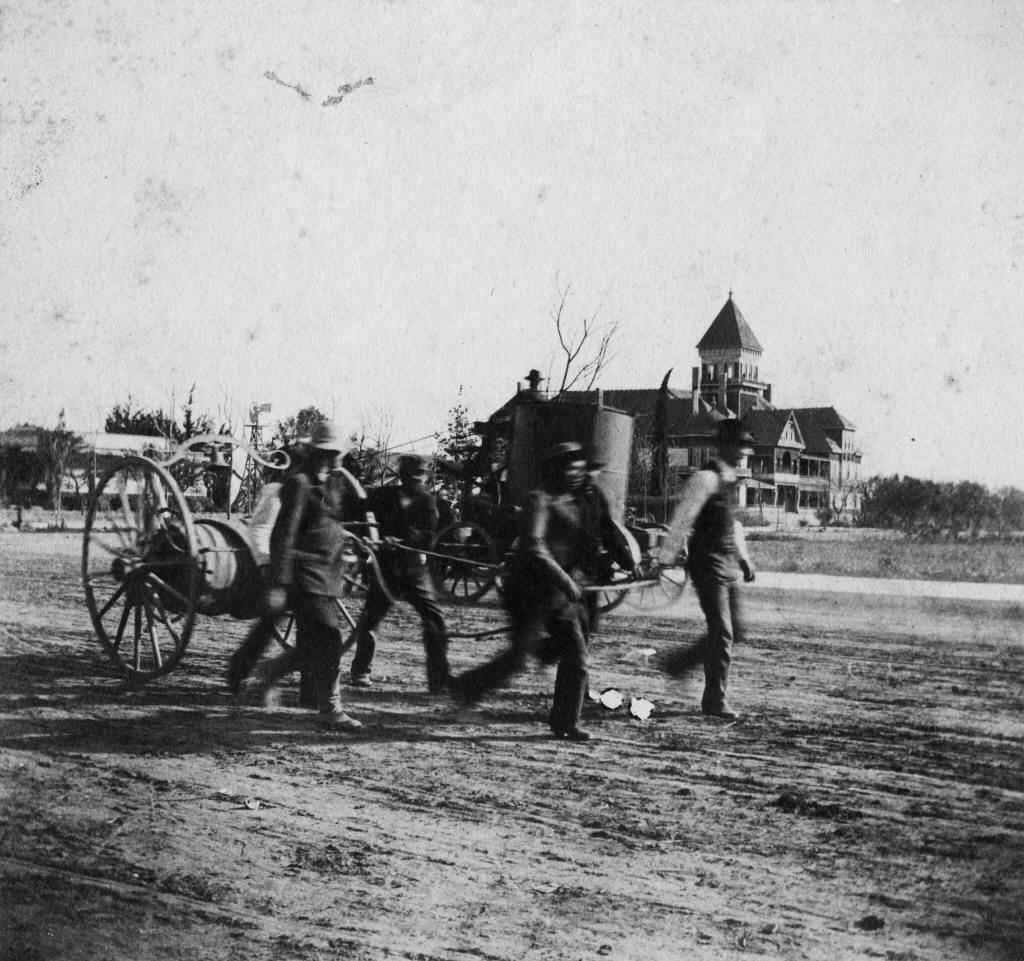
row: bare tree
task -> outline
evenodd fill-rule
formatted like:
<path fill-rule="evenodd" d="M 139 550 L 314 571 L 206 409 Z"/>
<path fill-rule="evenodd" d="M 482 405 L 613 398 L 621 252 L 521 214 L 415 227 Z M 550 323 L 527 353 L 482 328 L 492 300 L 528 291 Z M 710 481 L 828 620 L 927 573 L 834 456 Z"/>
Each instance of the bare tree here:
<path fill-rule="evenodd" d="M 816 514 L 823 529 L 832 524 L 840 525 L 849 523 L 852 515 L 857 513 L 863 494 L 863 484 L 854 476 L 840 474 L 836 476 L 830 476 L 827 489 L 822 495 L 823 500 L 820 504 Z"/>
<path fill-rule="evenodd" d="M 55 514 L 55 522 L 58 527 L 64 527 L 63 506 L 63 488 L 65 479 L 69 472 L 69 463 L 75 454 L 82 449 L 83 441 L 81 437 L 67 429 L 65 421 L 65 410 L 61 408 L 57 426 L 54 430 L 40 430 L 38 437 L 38 451 L 45 473 L 46 484 Z"/>
<path fill-rule="evenodd" d="M 359 427 L 350 435 L 351 455 L 360 466 L 363 482 L 369 485 L 377 485 L 389 478 L 392 455 L 390 447 L 393 428 L 393 415 L 383 408 L 379 407 L 361 415 Z"/>
<path fill-rule="evenodd" d="M 599 323 L 600 305 L 590 314 L 583 314 L 575 318 L 569 316 L 567 306 L 572 293 L 571 283 L 559 288 L 556 280 L 556 294 L 557 302 L 550 315 L 554 323 L 562 357 L 561 373 L 558 387 L 552 396 L 556 399 L 572 389 L 587 390 L 592 389 L 599 375 L 611 360 L 610 347 L 618 328 L 618 321 Z M 549 385 L 556 381 L 549 377 Z"/>

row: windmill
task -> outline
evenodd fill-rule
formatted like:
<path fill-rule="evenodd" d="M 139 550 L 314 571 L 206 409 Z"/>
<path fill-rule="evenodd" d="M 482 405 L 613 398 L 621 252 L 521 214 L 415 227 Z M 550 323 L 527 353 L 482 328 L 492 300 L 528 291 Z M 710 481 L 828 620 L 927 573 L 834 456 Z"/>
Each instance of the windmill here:
<path fill-rule="evenodd" d="M 244 449 L 235 447 L 232 451 L 232 475 L 230 503 L 234 505 L 234 509 L 241 512 L 251 512 L 264 483 L 263 474 L 259 465 L 248 456 Z M 263 427 L 260 421 L 260 415 L 270 413 L 272 408 L 270 403 L 254 403 L 249 413 L 248 434 L 247 443 L 249 448 L 257 452 L 263 451 Z"/>

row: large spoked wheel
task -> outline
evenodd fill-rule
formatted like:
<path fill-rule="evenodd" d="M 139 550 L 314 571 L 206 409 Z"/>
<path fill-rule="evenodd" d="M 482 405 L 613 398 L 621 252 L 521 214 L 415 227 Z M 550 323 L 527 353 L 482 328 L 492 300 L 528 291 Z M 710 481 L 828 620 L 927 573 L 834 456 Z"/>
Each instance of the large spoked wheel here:
<path fill-rule="evenodd" d="M 432 541 L 430 564 L 441 599 L 456 603 L 471 603 L 483 597 L 494 584 L 498 568 L 498 554 L 493 540 L 481 526 L 472 522 L 455 522 L 441 529 Z"/>
<path fill-rule="evenodd" d="M 626 604 L 635 611 L 649 613 L 671 607 L 683 596 L 688 577 L 685 567 L 673 567 L 671 568 L 657 568 L 657 578 L 652 576 L 649 580 L 639 581 L 636 587 L 630 590 L 625 597 Z"/>
<path fill-rule="evenodd" d="M 616 609 L 626 601 L 629 591 L 623 588 L 615 589 L 611 589 L 597 592 L 597 610 L 598 614 L 606 614 Z M 612 582 L 609 586 L 609 588 L 618 584 L 619 580 L 613 575 Z M 626 584 L 628 576 L 621 581 Z"/>
<path fill-rule="evenodd" d="M 135 685 L 168 673 L 182 657 L 192 636 L 200 584 L 200 562 L 194 523 L 178 485 L 166 470 L 143 456 L 127 456 L 102 476 L 89 504 L 83 541 L 82 570 L 86 601 L 96 635 L 121 673 Z"/>

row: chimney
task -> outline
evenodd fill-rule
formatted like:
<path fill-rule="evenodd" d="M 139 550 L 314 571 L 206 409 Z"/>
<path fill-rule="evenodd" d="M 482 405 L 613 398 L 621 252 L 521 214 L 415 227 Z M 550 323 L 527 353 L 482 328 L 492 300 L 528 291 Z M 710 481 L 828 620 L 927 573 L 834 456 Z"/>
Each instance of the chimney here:
<path fill-rule="evenodd" d="M 771 403 L 772 391 L 772 387 L 769 383 L 765 388 L 765 393 L 764 395 L 766 402 Z"/>

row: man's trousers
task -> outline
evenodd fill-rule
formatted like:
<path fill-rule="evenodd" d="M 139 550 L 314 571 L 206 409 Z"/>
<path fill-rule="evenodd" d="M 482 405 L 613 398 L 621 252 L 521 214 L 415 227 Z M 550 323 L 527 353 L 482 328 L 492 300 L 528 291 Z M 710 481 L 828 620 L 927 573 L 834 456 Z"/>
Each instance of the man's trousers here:
<path fill-rule="evenodd" d="M 436 694 L 443 691 L 450 677 L 447 657 L 448 635 L 444 616 L 438 602 L 434 582 L 426 565 L 417 564 L 386 573 L 389 590 L 396 596 L 408 602 L 418 614 L 422 623 L 428 685 L 428 689 Z M 356 628 L 357 635 L 356 650 L 351 666 L 351 676 L 356 678 L 370 673 L 376 648 L 374 633 L 391 608 L 392 602 L 375 582 L 371 581 L 364 609 Z"/>
<path fill-rule="evenodd" d="M 559 591 L 545 590 L 529 577 L 518 583 L 511 576 L 507 585 L 506 606 L 512 622 L 512 642 L 507 649 L 489 661 L 459 676 L 458 694 L 466 703 L 475 703 L 488 691 L 503 686 L 511 676 L 522 670 L 531 655 L 545 663 L 557 663 L 555 687 L 549 722 L 553 732 L 563 733 L 577 728 L 588 683 L 588 639 L 586 606 L 584 601 L 574 602 Z"/>

